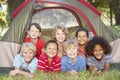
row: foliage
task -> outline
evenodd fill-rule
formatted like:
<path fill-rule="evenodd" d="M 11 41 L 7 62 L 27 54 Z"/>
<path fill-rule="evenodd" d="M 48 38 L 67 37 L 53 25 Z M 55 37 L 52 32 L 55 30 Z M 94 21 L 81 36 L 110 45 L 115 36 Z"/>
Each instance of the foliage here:
<path fill-rule="evenodd" d="M 3 36 L 1 35 L 6 27 L 8 27 L 8 22 L 9 24 L 8 20 L 8 16 L 7 5 L 7 0 L 1 0 L 0 3 L 0 38 Z"/>
<path fill-rule="evenodd" d="M 115 32 L 120 38 L 120 25 L 115 25 L 117 26 L 112 26 L 111 28 L 113 32 Z"/>
<path fill-rule="evenodd" d="M 113 21 L 112 20 L 115 19 L 115 23 L 116 25 L 120 25 L 120 0 L 103 0 L 105 1 L 101 0 L 86 0 L 89 2 L 95 7 L 98 9 L 103 13 L 103 12 L 109 14 L 106 16 L 109 16 L 107 17 L 111 19 L 111 25 L 114 23 L 112 23 Z"/>

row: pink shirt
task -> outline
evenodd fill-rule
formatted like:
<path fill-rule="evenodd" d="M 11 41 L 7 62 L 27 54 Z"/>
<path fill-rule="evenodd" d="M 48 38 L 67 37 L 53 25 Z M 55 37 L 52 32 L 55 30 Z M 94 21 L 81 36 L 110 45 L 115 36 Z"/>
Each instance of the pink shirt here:
<path fill-rule="evenodd" d="M 42 53 L 38 60 L 38 69 L 41 70 L 45 71 L 46 72 L 60 72 L 61 70 L 61 59 L 57 56 L 53 57 L 51 64 L 48 63 L 48 55 L 47 57 L 46 53 L 43 54 Z"/>

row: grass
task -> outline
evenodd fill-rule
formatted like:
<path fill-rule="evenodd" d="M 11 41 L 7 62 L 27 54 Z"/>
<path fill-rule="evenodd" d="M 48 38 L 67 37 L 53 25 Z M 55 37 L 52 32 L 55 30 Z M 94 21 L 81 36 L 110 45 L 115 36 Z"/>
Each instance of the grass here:
<path fill-rule="evenodd" d="M 120 64 L 112 64 L 111 67 L 110 71 L 106 72 L 102 72 L 99 76 L 94 76 L 91 72 L 87 71 L 81 72 L 80 73 L 76 75 L 72 75 L 67 73 L 61 73 L 63 72 L 57 73 L 41 73 L 38 71 L 35 72 L 35 77 L 33 79 L 29 79 L 29 78 L 23 76 L 17 75 L 14 77 L 9 77 L 8 74 L 3 74 L 5 75 L 1 74 L 0 76 L 0 80 L 120 80 Z"/>
<path fill-rule="evenodd" d="M 41 73 L 37 71 L 36 70 L 35 77 L 33 79 L 29 79 L 29 78 L 18 75 L 14 77 L 10 77 L 7 75 L 0 75 L 0 80 L 120 80 L 120 71 L 114 70 L 111 71 L 102 73 L 98 76 L 95 76 L 93 75 L 89 72 L 88 71 L 82 72 L 76 75 L 72 75 L 67 73 L 61 73 L 63 72 L 59 73 Z"/>

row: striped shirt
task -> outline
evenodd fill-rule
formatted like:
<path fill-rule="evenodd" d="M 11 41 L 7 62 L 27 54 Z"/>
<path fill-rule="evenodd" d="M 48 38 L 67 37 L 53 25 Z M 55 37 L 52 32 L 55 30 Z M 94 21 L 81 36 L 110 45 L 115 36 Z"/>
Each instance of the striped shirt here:
<path fill-rule="evenodd" d="M 112 61 L 112 57 L 109 55 L 103 55 L 103 56 L 101 60 L 102 61 L 97 61 L 95 57 L 93 56 L 89 56 L 87 59 L 87 65 L 90 66 L 94 67 L 95 70 L 104 70 L 105 66 L 105 64 L 110 64 Z"/>
<path fill-rule="evenodd" d="M 42 53 L 38 60 L 38 69 L 41 70 L 45 71 L 46 72 L 60 72 L 61 70 L 61 59 L 57 56 L 53 57 L 51 63 L 49 65 L 48 60 L 48 56 L 44 53 L 43 55 Z"/>

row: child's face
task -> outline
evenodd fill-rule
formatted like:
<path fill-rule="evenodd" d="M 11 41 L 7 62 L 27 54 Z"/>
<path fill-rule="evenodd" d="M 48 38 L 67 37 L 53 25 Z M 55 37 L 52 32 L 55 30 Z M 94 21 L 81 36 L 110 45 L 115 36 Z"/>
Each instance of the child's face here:
<path fill-rule="evenodd" d="M 34 56 L 34 52 L 32 50 L 28 49 L 27 49 L 23 51 L 22 54 L 23 57 L 26 63 L 28 63 L 32 60 Z"/>
<path fill-rule="evenodd" d="M 32 25 L 29 31 L 28 30 L 28 35 L 29 33 L 30 37 L 34 39 L 39 37 L 41 33 L 39 30 L 40 29 L 38 29 L 33 25 Z"/>
<path fill-rule="evenodd" d="M 97 45 L 95 45 L 94 49 L 93 54 L 96 58 L 97 59 L 99 60 L 102 59 L 103 55 L 105 51 L 98 43 Z"/>
<path fill-rule="evenodd" d="M 78 52 L 77 48 L 78 47 L 76 47 L 71 44 L 66 50 L 66 54 L 69 58 L 74 59 L 77 55 L 77 50 Z"/>
<path fill-rule="evenodd" d="M 62 29 L 57 29 L 56 33 L 55 34 L 56 40 L 59 42 L 64 42 L 66 38 L 66 36 L 64 32 L 63 33 Z"/>
<path fill-rule="evenodd" d="M 84 31 L 79 31 L 78 34 L 77 38 L 79 45 L 86 45 L 87 41 L 88 43 L 88 38 L 86 32 Z"/>
<path fill-rule="evenodd" d="M 46 48 L 45 51 L 49 58 L 50 57 L 51 58 L 56 56 L 57 52 L 57 45 L 54 43 L 49 43 Z"/>

